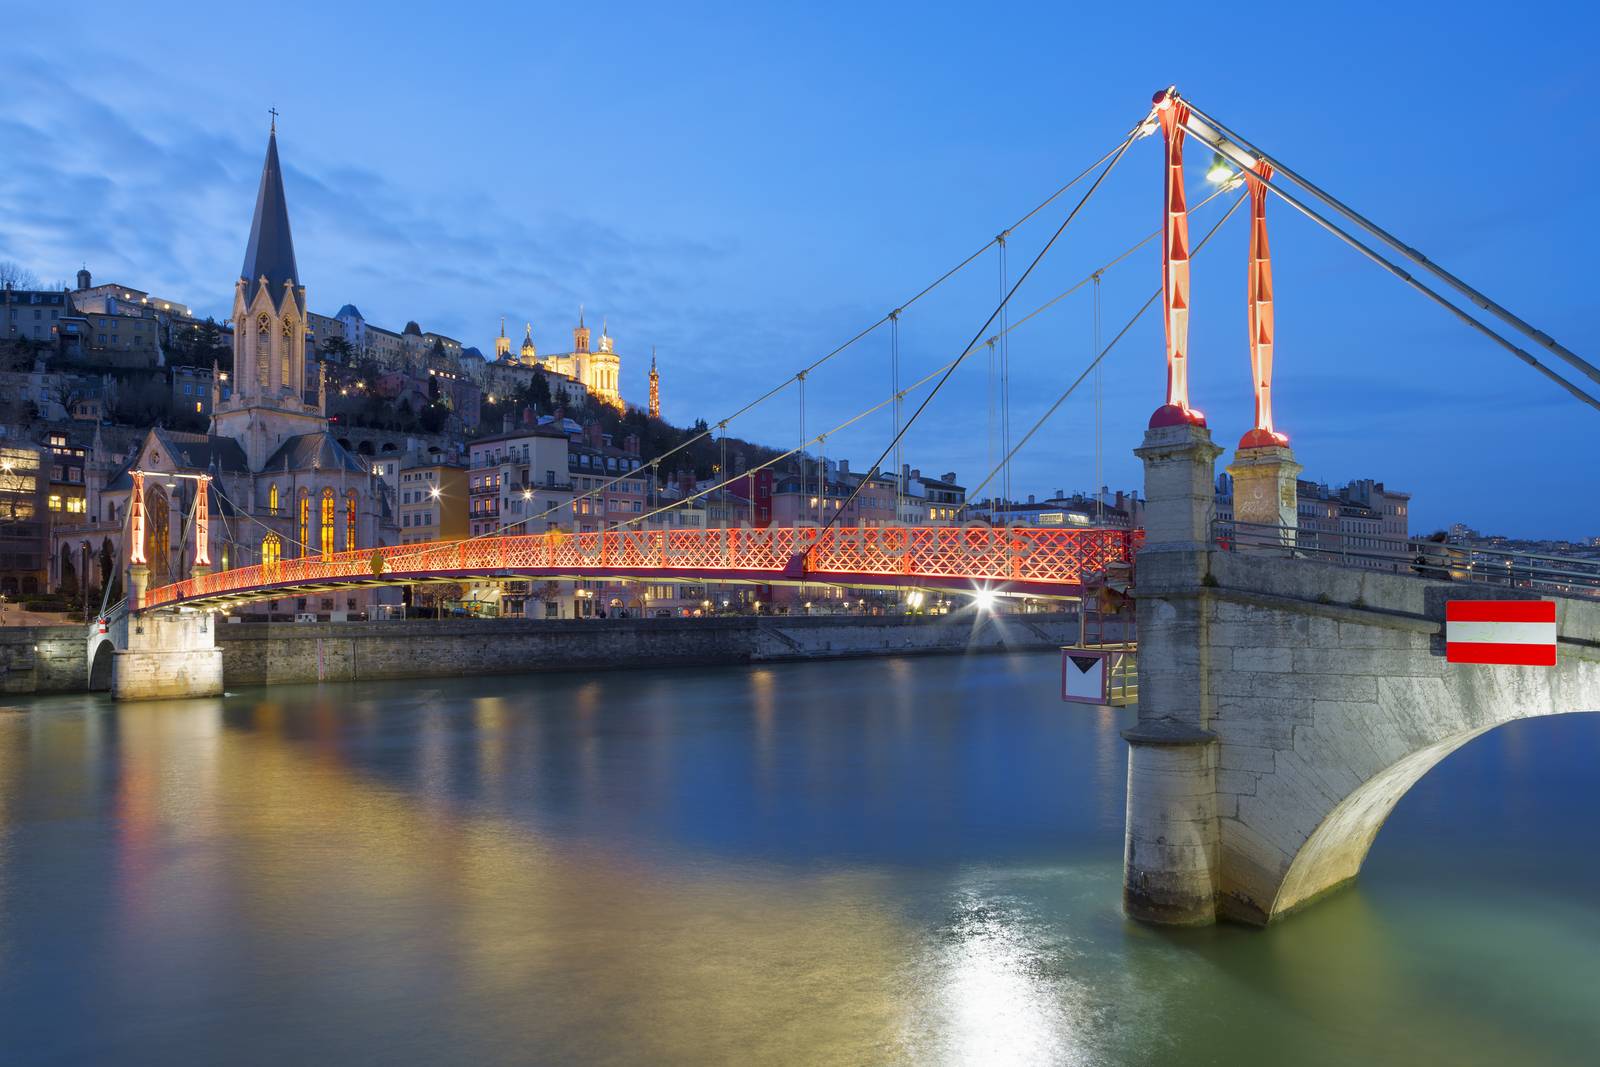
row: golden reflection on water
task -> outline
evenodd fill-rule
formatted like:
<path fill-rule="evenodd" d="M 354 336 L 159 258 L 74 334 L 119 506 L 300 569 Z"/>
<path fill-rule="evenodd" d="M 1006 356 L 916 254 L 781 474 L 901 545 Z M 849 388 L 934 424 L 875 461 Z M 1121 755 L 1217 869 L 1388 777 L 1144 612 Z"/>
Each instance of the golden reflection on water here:
<path fill-rule="evenodd" d="M 1028 703 L 1040 677 L 1053 699 L 1053 664 L 1015 682 L 976 659 L 939 668 L 908 659 L 888 667 L 761 668 L 741 675 L 633 676 L 608 688 L 518 679 L 463 697 L 446 687 L 285 689 L 254 699 L 112 707 L 95 700 L 0 719 L 0 1032 L 62 1003 L 70 1021 L 38 1023 L 36 1032 L 69 1047 L 58 1062 L 120 1062 L 134 1048 L 150 1062 L 209 1062 L 644 1063 L 1562 1063 L 1593 1043 L 1593 953 L 1600 931 L 1582 891 L 1558 898 L 1395 888 L 1341 893 L 1273 930 L 1157 931 L 1126 924 L 1117 908 L 1117 828 L 1058 847 L 1015 849 L 1007 834 L 1049 838 L 1105 819 L 1121 802 L 1123 713 Z M 690 789 L 699 774 L 728 775 L 727 789 Z M 17 1008 L 18 995 L 55 980 L 61 985 Z M 793 836 L 785 848 L 765 849 L 762 834 Z M 717 804 L 755 807 L 721 821 Z"/>
<path fill-rule="evenodd" d="M 928 1062 L 1038 1062 L 1061 1031 L 1056 989 L 1037 988 L 1022 945 L 1000 917 L 973 900 L 931 953 L 892 905 L 875 873 L 805 873 L 708 864 L 668 872 L 625 854 L 582 845 L 555 847 L 525 826 L 494 816 L 453 810 L 439 799 L 448 771 L 448 728 L 434 721 L 419 731 L 421 790 L 401 791 L 344 766 L 313 712 L 312 739 L 289 739 L 281 707 L 263 700 L 248 713 L 248 729 L 224 729 L 220 704 L 130 705 L 118 710 L 122 870 L 119 899 L 133 937 L 122 951 L 150 951 L 150 935 L 232 910 L 285 969 L 291 953 L 321 945 L 320 958 L 292 965 L 311 989 L 345 1001 L 349 974 L 375 975 L 391 996 L 418 985 L 430 991 L 439 1024 L 470 1047 L 543 1049 L 540 1059 L 616 1057 L 630 1062 Z M 474 704 L 480 774 L 493 781 L 503 760 L 495 702 Z M 179 885 L 161 871 L 172 848 L 207 840 L 222 849 L 214 861 L 185 871 Z M 207 944 L 176 936 L 200 955 Z"/>

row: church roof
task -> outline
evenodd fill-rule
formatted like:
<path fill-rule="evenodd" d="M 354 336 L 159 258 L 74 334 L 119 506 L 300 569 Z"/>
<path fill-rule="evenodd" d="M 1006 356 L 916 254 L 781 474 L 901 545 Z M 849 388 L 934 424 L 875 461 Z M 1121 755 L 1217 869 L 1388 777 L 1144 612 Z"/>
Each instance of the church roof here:
<path fill-rule="evenodd" d="M 195 474 L 210 473 L 215 475 L 226 472 L 249 473 L 247 458 L 239 442 L 231 438 L 202 434 L 185 433 L 154 427 L 151 431 L 178 472 Z M 125 461 L 108 480 L 105 487 L 106 491 L 131 490 L 132 484 L 131 472 L 138 455 L 143 452 L 139 448 L 134 456 Z"/>
<path fill-rule="evenodd" d="M 281 295 L 284 282 L 289 281 L 298 286 L 299 281 L 275 137 L 273 132 L 269 139 L 252 225 L 241 274 L 247 283 L 246 303 L 253 300 L 262 277 L 266 278 L 270 296 L 276 304 Z"/>
<path fill-rule="evenodd" d="M 192 434 L 158 428 L 153 431 L 166 449 L 168 454 L 180 468 L 200 472 L 229 472 L 248 473 L 249 469 L 247 457 L 239 442 L 233 438 L 201 434 Z"/>
<path fill-rule="evenodd" d="M 316 469 L 336 471 L 341 468 L 352 473 L 367 474 L 367 466 L 325 430 L 289 437 L 263 465 L 262 474 L 283 470 L 298 471 Z"/>

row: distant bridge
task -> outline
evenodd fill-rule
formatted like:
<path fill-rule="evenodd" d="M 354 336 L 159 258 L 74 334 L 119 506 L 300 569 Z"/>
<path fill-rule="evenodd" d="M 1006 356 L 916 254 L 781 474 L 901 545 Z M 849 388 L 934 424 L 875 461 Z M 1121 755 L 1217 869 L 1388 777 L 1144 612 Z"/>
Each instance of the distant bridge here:
<path fill-rule="evenodd" d="M 1136 536 L 1132 531 L 1098 528 L 991 527 L 977 524 L 953 527 L 880 527 L 823 529 L 808 527 L 646 530 L 508 535 L 314 555 L 205 574 L 150 589 L 137 606 L 138 611 L 185 605 L 214 606 L 360 586 L 523 578 L 581 580 L 605 578 L 781 584 L 817 583 L 863 588 L 934 588 L 1060 598 L 1080 596 L 1085 576 L 1098 574 L 1112 564 L 1131 561 Z"/>

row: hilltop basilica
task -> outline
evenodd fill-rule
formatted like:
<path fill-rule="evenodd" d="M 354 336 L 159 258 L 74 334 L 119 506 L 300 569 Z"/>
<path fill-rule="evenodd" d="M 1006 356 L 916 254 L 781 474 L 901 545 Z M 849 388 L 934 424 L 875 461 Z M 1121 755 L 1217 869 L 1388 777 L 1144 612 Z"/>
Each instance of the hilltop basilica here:
<path fill-rule="evenodd" d="M 580 383 L 589 396 L 620 411 L 625 407 L 620 392 L 620 358 L 604 324 L 596 351 L 591 351 L 591 331 L 585 325 L 581 307 L 578 324 L 573 331 L 573 351 L 539 357 L 533 340 L 531 323 L 526 324 L 524 339 L 516 356 L 512 356 L 511 339 L 505 334 L 504 321 L 495 343 L 497 363 L 542 368 L 548 373 Z"/>
<path fill-rule="evenodd" d="M 394 518 L 375 472 L 331 436 L 326 413 L 326 390 L 319 372 L 316 392 L 308 396 L 306 358 L 307 293 L 295 257 L 273 124 L 269 139 L 241 274 L 235 284 L 232 391 L 222 395 L 220 374 L 213 374 L 211 427 L 206 435 L 151 428 L 124 467 L 112 477 L 102 495 L 113 521 L 125 520 L 136 472 L 142 472 L 147 510 L 145 546 L 152 588 L 190 575 L 194 558 L 192 519 L 200 476 L 208 476 L 209 554 L 212 566 L 226 568 L 398 543 Z M 365 610 L 374 594 L 347 592 L 295 610 L 338 612 Z"/>

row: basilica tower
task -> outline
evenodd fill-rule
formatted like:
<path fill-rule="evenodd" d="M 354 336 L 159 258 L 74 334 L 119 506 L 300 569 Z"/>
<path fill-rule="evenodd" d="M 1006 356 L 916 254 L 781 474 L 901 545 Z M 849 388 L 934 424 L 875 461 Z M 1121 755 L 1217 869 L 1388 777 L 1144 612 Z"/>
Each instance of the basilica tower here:
<path fill-rule="evenodd" d="M 652 418 L 660 418 L 660 376 L 658 371 L 654 346 L 652 346 L 652 358 L 649 376 L 648 414 Z"/>
<path fill-rule="evenodd" d="M 273 124 L 269 139 L 241 275 L 237 282 L 233 311 L 234 372 L 232 394 L 213 411 L 212 433 L 240 441 L 254 470 L 289 437 L 326 430 L 326 418 L 316 405 L 306 403 L 306 288 L 301 284 L 294 251 Z"/>

